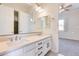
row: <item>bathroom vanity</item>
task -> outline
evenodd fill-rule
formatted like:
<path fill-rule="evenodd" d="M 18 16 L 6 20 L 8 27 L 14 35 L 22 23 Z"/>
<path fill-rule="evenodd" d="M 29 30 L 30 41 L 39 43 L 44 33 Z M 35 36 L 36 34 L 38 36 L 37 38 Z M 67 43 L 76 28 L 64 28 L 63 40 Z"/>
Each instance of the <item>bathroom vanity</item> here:
<path fill-rule="evenodd" d="M 28 36 L 27 38 L 25 37 L 23 38 L 23 37 L 21 37 L 19 38 L 19 36 L 17 36 L 17 41 L 14 42 L 14 41 L 12 41 L 11 42 L 8 40 L 8 41 L 1 42 L 2 44 L 0 44 L 0 55 L 2 55 L 2 56 L 43 56 L 46 55 L 48 51 L 50 51 L 51 50 L 51 36 L 50 35 L 40 35 L 40 36 Z M 14 36 L 14 39 L 16 39 L 16 36 Z M 1 46 L 3 46 L 3 48 Z M 4 44 L 5 43 L 5 44 Z M 3 45 L 2 44 L 3 44 Z"/>
<path fill-rule="evenodd" d="M 38 18 L 40 19 L 36 18 L 37 20 L 35 21 L 34 17 L 33 19 L 34 16 L 22 11 L 16 10 L 14 9 L 16 8 L 11 8 L 6 6 L 0 5 L 0 56 L 43 56 L 47 54 L 47 52 L 51 50 L 51 39 L 52 39 L 51 35 L 47 33 L 46 35 L 47 30 L 46 30 L 47 28 L 50 29 L 48 25 L 48 23 L 46 23 L 46 19 L 47 19 L 46 17 Z M 27 33 L 35 32 L 36 31 L 43 33 L 40 35 L 31 35 L 27 36 L 26 32 Z M 46 31 L 45 33 L 43 32 Z"/>

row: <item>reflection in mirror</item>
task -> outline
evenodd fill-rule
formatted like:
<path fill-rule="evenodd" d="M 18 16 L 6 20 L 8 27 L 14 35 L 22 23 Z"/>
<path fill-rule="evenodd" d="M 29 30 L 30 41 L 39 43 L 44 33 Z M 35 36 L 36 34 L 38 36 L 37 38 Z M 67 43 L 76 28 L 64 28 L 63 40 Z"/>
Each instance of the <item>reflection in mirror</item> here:
<path fill-rule="evenodd" d="M 42 31 L 46 31 L 46 29 L 49 29 L 50 25 L 48 18 L 48 16 L 44 16 L 42 17 L 38 19 L 40 19 L 40 23 L 41 29 Z"/>
<path fill-rule="evenodd" d="M 44 31 L 46 27 L 46 21 L 45 17 L 41 17 L 40 20 L 40 22 L 41 30 Z"/>
<path fill-rule="evenodd" d="M 14 34 L 18 34 L 18 12 L 16 11 L 14 11 Z"/>
<path fill-rule="evenodd" d="M 29 24 L 28 22 L 29 26 L 29 29 L 28 27 L 29 33 L 31 32 L 34 32 L 34 26 L 35 26 L 34 22 L 35 22 L 33 18 L 31 16 L 29 20 L 28 19 Z"/>
<path fill-rule="evenodd" d="M 21 12 L 20 10 L 19 15 L 19 34 L 25 34 L 29 33 L 34 32 L 33 28 L 34 30 L 34 24 L 35 26 L 34 21 L 32 15 L 28 13 L 24 12 Z"/>

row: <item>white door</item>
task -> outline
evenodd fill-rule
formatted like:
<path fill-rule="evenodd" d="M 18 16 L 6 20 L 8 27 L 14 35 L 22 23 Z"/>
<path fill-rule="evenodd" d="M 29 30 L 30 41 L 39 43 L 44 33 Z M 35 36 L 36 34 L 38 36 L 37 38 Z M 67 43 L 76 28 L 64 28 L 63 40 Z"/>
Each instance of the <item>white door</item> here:
<path fill-rule="evenodd" d="M 29 21 L 28 21 L 30 18 L 28 14 L 20 11 L 19 14 L 19 33 L 28 33 L 29 32 L 28 28 L 31 27 L 29 25 Z"/>
<path fill-rule="evenodd" d="M 13 34 L 14 30 L 13 31 L 14 25 L 14 9 L 1 5 L 0 8 L 0 35 Z"/>

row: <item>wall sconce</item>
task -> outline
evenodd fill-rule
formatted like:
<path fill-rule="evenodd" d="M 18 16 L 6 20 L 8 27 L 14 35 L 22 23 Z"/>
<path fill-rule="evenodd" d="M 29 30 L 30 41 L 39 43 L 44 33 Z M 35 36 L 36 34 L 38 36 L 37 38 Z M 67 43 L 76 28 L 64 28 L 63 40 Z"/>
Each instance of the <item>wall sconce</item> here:
<path fill-rule="evenodd" d="M 39 12 L 39 13 L 43 12 L 47 11 L 46 10 L 40 7 L 36 7 L 35 10 Z"/>

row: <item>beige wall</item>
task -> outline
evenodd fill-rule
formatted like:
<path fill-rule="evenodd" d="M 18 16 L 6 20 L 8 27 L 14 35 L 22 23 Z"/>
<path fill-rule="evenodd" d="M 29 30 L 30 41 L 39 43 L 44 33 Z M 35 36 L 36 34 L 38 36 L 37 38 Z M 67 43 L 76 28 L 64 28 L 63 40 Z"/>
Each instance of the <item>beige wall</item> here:
<path fill-rule="evenodd" d="M 62 14 L 64 16 L 60 16 L 64 18 L 67 23 L 65 23 L 65 31 L 63 32 L 59 32 L 59 36 L 62 38 L 66 38 L 75 40 L 79 40 L 79 10 L 71 10 L 73 11 L 65 12 Z"/>
<path fill-rule="evenodd" d="M 30 8 L 33 8 L 25 3 L 2 3 L 3 5 L 16 9 L 14 10 L 22 11 L 27 13 L 31 13 L 32 9 Z"/>
<path fill-rule="evenodd" d="M 58 32 L 58 8 L 59 4 L 54 4 L 50 7 L 49 11 L 51 11 L 50 14 L 51 18 L 50 16 L 51 22 L 51 28 L 52 40 L 52 47 L 53 49 L 52 50 L 56 53 L 60 52 L 59 51 L 59 45 Z M 50 5 L 51 5 L 51 4 L 50 3 Z"/>

